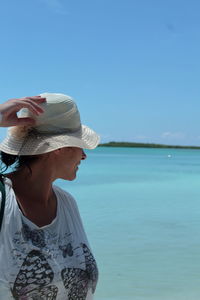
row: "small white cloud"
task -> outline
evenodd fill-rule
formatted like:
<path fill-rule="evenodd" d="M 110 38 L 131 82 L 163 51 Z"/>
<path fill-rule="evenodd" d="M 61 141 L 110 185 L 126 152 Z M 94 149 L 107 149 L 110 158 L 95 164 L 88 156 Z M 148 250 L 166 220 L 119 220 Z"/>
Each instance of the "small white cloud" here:
<path fill-rule="evenodd" d="M 181 132 L 171 132 L 167 131 L 169 132 L 164 132 L 161 134 L 161 138 L 166 139 L 183 139 L 187 136 L 183 133 Z"/>

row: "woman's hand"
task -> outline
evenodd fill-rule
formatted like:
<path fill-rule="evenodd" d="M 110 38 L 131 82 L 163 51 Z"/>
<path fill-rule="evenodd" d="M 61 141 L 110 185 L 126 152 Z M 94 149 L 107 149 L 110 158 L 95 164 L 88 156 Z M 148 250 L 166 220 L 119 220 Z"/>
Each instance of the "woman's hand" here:
<path fill-rule="evenodd" d="M 27 108 L 32 113 L 37 116 L 44 112 L 44 111 L 40 105 L 46 101 L 46 99 L 39 96 L 36 96 L 32 97 L 28 97 L 16 99 L 11 99 L 2 104 L 0 104 L 0 126 L 2 127 L 6 127 L 20 125 L 20 126 L 29 125 L 34 125 L 36 121 L 32 118 L 20 118 L 17 116 L 17 112 L 18 112 L 23 108 Z"/>

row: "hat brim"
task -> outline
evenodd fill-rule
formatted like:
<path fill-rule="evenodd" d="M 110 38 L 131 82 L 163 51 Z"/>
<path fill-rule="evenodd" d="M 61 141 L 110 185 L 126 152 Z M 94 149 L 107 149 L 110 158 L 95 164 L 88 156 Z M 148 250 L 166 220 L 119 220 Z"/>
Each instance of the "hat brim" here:
<path fill-rule="evenodd" d="M 63 147 L 76 147 L 86 149 L 92 149 L 96 148 L 99 143 L 100 139 L 99 135 L 96 134 L 93 130 L 86 126 L 82 125 L 80 130 L 73 133 L 51 134 L 45 135 L 45 134 L 34 136 L 28 136 L 22 139 L 11 135 L 9 135 L 4 139 L 0 145 L 0 151 L 10 154 L 15 155 L 35 155 L 47 153 Z"/>

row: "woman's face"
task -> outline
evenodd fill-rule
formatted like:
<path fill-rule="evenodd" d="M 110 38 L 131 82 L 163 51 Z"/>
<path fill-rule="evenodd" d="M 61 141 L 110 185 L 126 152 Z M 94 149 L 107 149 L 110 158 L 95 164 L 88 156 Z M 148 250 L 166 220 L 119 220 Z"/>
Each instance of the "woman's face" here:
<path fill-rule="evenodd" d="M 82 160 L 86 159 L 86 155 L 83 150 L 82 148 L 74 147 L 66 147 L 56 150 L 55 151 L 55 166 L 56 170 L 55 171 L 57 176 L 55 177 L 60 178 L 71 181 L 76 178 L 76 174 L 78 170 L 78 166 L 80 165 L 81 161 Z"/>

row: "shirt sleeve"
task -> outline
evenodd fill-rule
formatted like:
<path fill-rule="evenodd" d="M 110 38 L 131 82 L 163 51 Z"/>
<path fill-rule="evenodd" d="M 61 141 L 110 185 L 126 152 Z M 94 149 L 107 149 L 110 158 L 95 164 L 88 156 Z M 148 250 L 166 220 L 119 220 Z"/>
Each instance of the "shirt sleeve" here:
<path fill-rule="evenodd" d="M 75 199 L 74 198 L 71 194 L 56 186 L 53 187 L 56 189 L 56 190 L 65 201 L 67 201 L 70 211 L 70 212 L 72 219 L 76 221 L 76 225 L 80 232 L 82 237 L 84 237 L 84 239 L 89 248 L 91 248 L 90 247 L 86 232 L 85 231 L 81 216 L 79 210 L 78 206 Z"/>
<path fill-rule="evenodd" d="M 7 284 L 2 282 L 1 280 L 0 283 L 0 299 L 13 300 L 14 298 L 12 295 L 9 285 L 8 287 Z"/>

